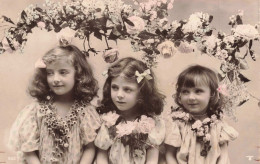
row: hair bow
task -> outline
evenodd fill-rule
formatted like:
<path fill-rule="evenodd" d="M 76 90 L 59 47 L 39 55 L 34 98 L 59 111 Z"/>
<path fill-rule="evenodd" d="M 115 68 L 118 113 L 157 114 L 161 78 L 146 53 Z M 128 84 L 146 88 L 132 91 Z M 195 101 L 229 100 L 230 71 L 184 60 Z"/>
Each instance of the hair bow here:
<path fill-rule="evenodd" d="M 105 70 L 102 74 L 103 76 L 107 78 L 108 76 L 108 70 Z"/>
<path fill-rule="evenodd" d="M 150 69 L 145 70 L 143 73 L 140 74 L 139 71 L 136 71 L 135 74 L 137 77 L 137 83 L 140 83 L 143 79 L 144 78 L 148 79 L 146 80 L 150 80 L 153 78 L 149 75 L 151 74 Z"/>
<path fill-rule="evenodd" d="M 42 57 L 38 59 L 35 64 L 35 68 L 46 68 L 46 65 L 42 59 Z"/>

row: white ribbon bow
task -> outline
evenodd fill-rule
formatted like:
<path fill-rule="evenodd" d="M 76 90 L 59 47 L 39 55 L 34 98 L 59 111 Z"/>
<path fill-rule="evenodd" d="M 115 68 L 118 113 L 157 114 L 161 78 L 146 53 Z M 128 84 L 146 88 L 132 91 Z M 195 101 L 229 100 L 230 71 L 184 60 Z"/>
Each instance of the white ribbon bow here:
<path fill-rule="evenodd" d="M 108 76 L 108 70 L 105 70 L 102 74 L 103 76 L 107 78 Z"/>
<path fill-rule="evenodd" d="M 144 78 L 148 79 L 146 80 L 150 80 L 153 78 L 149 75 L 151 74 L 150 69 L 145 70 L 143 73 L 140 74 L 137 70 L 135 73 L 135 74 L 137 77 L 137 83 L 140 83 L 143 79 Z"/>

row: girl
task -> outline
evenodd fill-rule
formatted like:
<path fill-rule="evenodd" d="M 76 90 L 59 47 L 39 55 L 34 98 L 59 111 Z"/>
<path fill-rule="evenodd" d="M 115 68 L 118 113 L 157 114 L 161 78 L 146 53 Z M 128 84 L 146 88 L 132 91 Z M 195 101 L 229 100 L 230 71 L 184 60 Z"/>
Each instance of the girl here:
<path fill-rule="evenodd" d="M 165 138 L 166 148 L 166 157 L 167 163 L 172 164 L 176 163 L 183 164 L 229 164 L 227 147 L 230 140 L 234 140 L 239 134 L 231 127 L 226 124 L 222 119 L 222 111 L 221 109 L 223 105 L 222 101 L 223 99 L 222 95 L 218 91 L 218 79 L 216 73 L 208 68 L 198 65 L 191 66 L 184 70 L 178 77 L 176 88 L 175 102 L 180 106 L 172 111 L 171 117 L 166 126 L 167 133 Z"/>
<path fill-rule="evenodd" d="M 164 96 L 158 92 L 155 86 L 154 75 L 152 71 L 141 61 L 128 57 L 130 58 L 123 58 L 113 65 L 108 70 L 108 76 L 105 82 L 103 90 L 103 99 L 101 102 L 102 105 L 98 108 L 98 112 L 102 115 L 103 123 L 99 132 L 95 140 L 95 144 L 99 149 L 97 157 L 97 164 L 104 164 L 108 163 L 115 164 L 134 164 L 157 163 L 159 154 L 158 147 L 163 141 L 165 134 L 165 125 L 158 115 L 161 114 L 163 107 L 163 102 Z"/>
<path fill-rule="evenodd" d="M 36 72 L 29 90 L 30 95 L 38 100 L 29 105 L 22 110 L 15 122 L 11 131 L 10 146 L 21 155 L 19 163 L 40 164 L 52 164 L 50 163 L 66 164 L 91 163 L 94 157 L 95 149 L 93 142 L 96 135 L 96 131 L 100 126 L 99 116 L 94 108 L 89 103 L 97 93 L 97 82 L 94 78 L 90 66 L 81 51 L 75 46 L 69 45 L 67 46 L 54 48 L 47 52 L 36 65 Z"/>

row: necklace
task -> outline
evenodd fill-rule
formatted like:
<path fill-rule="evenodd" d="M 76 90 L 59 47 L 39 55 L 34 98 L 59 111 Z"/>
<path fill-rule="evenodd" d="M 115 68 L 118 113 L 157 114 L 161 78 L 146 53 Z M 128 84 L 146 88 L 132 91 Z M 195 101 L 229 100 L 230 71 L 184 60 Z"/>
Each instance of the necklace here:
<path fill-rule="evenodd" d="M 70 139 L 69 133 L 74 125 L 77 124 L 77 121 L 79 113 L 83 110 L 86 105 L 83 101 L 80 102 L 76 100 L 74 102 L 70 109 L 69 114 L 65 116 L 65 118 L 58 117 L 57 114 L 57 110 L 54 106 L 52 100 L 48 101 L 42 102 L 40 104 L 40 112 L 45 115 L 44 119 L 46 120 L 44 122 L 48 129 L 49 134 L 53 137 L 55 151 L 54 149 L 53 153 L 53 157 L 52 161 L 56 161 L 63 155 L 64 151 L 68 149 L 69 145 L 69 137 Z M 83 116 L 86 113 L 82 112 Z"/>
<path fill-rule="evenodd" d="M 194 114 L 193 116 L 188 113 L 184 112 L 181 108 L 178 108 L 173 111 L 171 115 L 173 120 L 179 120 L 185 122 L 187 122 L 191 124 L 191 130 L 196 134 L 197 140 L 197 141 L 201 143 L 202 147 L 202 151 L 201 149 L 200 155 L 206 157 L 208 153 L 208 152 L 211 148 L 210 142 L 211 136 L 209 133 L 210 131 L 211 126 L 217 122 L 217 116 L 214 114 L 209 117 L 204 118 L 203 121 L 199 120 L 195 120 L 195 118 L 205 116 L 208 114 L 196 115 L 194 119 Z"/>

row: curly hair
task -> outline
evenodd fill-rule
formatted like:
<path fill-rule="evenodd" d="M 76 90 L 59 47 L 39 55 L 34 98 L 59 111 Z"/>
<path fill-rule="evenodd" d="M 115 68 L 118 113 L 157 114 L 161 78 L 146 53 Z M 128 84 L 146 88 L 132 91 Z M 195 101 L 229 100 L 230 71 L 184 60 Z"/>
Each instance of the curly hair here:
<path fill-rule="evenodd" d="M 98 84 L 96 79 L 95 79 L 93 75 L 92 70 L 84 55 L 76 46 L 72 45 L 69 45 L 65 46 L 58 46 L 48 51 L 42 58 L 42 59 L 45 64 L 49 64 L 61 58 L 61 57 L 65 57 L 71 62 L 75 69 L 75 80 L 74 91 L 75 99 L 90 102 L 93 98 L 93 97 L 97 95 L 98 88 Z M 47 79 L 47 73 L 45 68 L 36 68 L 36 70 L 32 81 L 30 86 L 28 88 L 29 94 L 33 97 L 40 101 L 46 100 L 48 96 L 54 96 L 54 94 L 51 90 L 48 84 Z"/>
<path fill-rule="evenodd" d="M 105 82 L 103 89 L 103 98 L 101 102 L 101 106 L 97 108 L 97 111 L 101 114 L 106 113 L 110 111 L 114 111 L 118 112 L 117 108 L 114 104 L 111 98 L 111 85 L 112 79 L 117 77 L 123 74 L 126 79 L 136 82 L 138 86 L 140 90 L 139 94 L 139 98 L 137 102 L 137 106 L 139 114 L 142 115 L 152 116 L 153 115 L 158 115 L 162 112 L 164 103 L 165 96 L 160 93 L 156 87 L 155 81 L 155 77 L 153 72 L 152 70 L 150 76 L 151 74 L 152 79 L 149 80 L 145 78 L 140 82 L 138 84 L 136 80 L 136 77 L 135 72 L 137 71 L 141 73 L 148 69 L 148 67 L 141 61 L 131 57 L 127 57 L 120 60 L 113 65 L 109 67 L 108 72 L 108 76 Z"/>
<path fill-rule="evenodd" d="M 200 84 L 205 85 L 207 85 L 210 89 L 211 95 L 207 110 L 207 115 L 210 116 L 214 114 L 215 114 L 219 117 L 220 117 L 220 113 L 222 113 L 223 98 L 222 94 L 219 94 L 217 90 L 219 82 L 219 80 L 217 74 L 212 70 L 206 67 L 199 65 L 194 65 L 187 68 L 179 74 L 176 86 L 176 93 L 174 96 L 175 102 L 181 107 L 185 110 L 185 109 L 182 104 L 180 104 L 179 100 L 182 88 L 184 87 L 189 88 L 195 87 Z"/>

